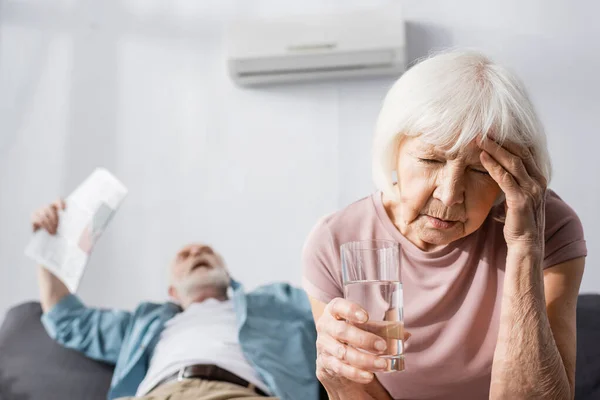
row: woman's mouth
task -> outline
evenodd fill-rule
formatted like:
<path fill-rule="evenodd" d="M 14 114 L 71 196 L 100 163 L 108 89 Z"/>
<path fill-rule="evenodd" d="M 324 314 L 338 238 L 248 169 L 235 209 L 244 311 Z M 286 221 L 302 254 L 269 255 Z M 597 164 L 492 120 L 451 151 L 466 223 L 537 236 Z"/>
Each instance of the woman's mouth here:
<path fill-rule="evenodd" d="M 453 221 L 445 220 L 434 217 L 427 215 L 426 216 L 426 217 L 430 225 L 437 229 L 445 230 L 454 227 L 457 223 L 459 221 Z"/>

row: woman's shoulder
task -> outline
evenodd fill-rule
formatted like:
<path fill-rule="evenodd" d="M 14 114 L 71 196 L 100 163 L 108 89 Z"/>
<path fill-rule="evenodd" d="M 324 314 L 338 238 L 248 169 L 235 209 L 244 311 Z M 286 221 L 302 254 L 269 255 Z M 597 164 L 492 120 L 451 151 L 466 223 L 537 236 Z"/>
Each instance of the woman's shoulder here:
<path fill-rule="evenodd" d="M 581 222 L 575 210 L 564 201 L 557 193 L 552 190 L 548 190 L 546 195 L 545 214 L 546 236 L 546 240 L 557 231 L 566 227 L 583 231 Z"/>
<path fill-rule="evenodd" d="M 570 206 L 554 191 L 548 188 L 546 195 L 546 217 L 552 217 L 556 215 L 561 218 L 567 216 L 578 218 L 576 213 L 571 206 Z"/>
<path fill-rule="evenodd" d="M 369 236 L 371 229 L 364 229 L 368 226 L 373 226 L 373 222 L 378 219 L 376 208 L 374 203 L 377 193 L 364 197 L 346 206 L 339 210 L 321 217 L 313 227 L 305 243 L 304 249 L 305 253 L 326 250 L 334 255 L 340 243 L 357 240 L 359 236 Z"/>
<path fill-rule="evenodd" d="M 372 237 L 373 233 L 373 227 L 377 225 L 377 214 L 374 202 L 376 194 L 360 199 L 337 211 L 329 214 L 319 219 L 305 241 L 302 253 L 303 277 L 303 286 L 307 293 L 312 297 L 327 304 L 332 298 L 342 295 L 341 270 L 339 251 L 340 243 Z"/>
<path fill-rule="evenodd" d="M 587 250 L 585 242 L 583 227 L 580 219 L 574 209 L 570 206 L 554 191 L 548 189 L 546 197 L 545 220 L 545 258 L 544 263 L 546 268 L 575 258 L 587 255 Z"/>
<path fill-rule="evenodd" d="M 334 212 L 321 217 L 317 222 L 313 229 L 313 233 L 322 231 L 326 232 L 330 235 L 338 236 L 339 233 L 352 231 L 356 231 L 360 226 L 366 222 L 377 218 L 377 211 L 374 203 L 377 192 L 368 196 L 362 198 Z"/>

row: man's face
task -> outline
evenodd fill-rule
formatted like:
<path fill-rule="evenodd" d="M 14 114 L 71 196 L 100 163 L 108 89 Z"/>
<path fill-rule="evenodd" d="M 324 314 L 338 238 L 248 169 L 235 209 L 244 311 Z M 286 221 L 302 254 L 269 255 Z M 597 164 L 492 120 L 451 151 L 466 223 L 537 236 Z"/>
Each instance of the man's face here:
<path fill-rule="evenodd" d="M 171 265 L 171 286 L 169 290 L 171 295 L 183 303 L 191 301 L 204 289 L 208 288 L 217 289 L 226 291 L 229 284 L 229 277 L 222 259 L 211 247 L 200 243 L 188 245 L 182 248 L 177 254 Z"/>

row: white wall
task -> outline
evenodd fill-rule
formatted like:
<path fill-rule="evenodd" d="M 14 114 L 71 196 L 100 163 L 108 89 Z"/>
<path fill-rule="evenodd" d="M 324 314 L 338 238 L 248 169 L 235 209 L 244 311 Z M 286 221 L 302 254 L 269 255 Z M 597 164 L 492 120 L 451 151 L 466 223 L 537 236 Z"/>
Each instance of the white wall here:
<path fill-rule="evenodd" d="M 371 191 L 369 151 L 373 122 L 390 79 L 243 90 L 232 85 L 225 73 L 223 40 L 224 24 L 235 16 L 262 16 L 339 11 L 388 4 L 377 0 L 349 1 L 215 0 L 211 1 L 121 0 L 24 0 L 3 2 L 0 18 L 0 311 L 21 300 L 37 298 L 35 269 L 22 253 L 29 236 L 28 216 L 33 209 L 67 193 L 99 164 L 113 171 L 130 189 L 129 197 L 97 247 L 79 291 L 89 304 L 131 308 L 142 299 L 164 300 L 167 262 L 180 245 L 193 240 L 206 240 L 223 253 L 234 275 L 251 287 L 273 280 L 300 281 L 299 256 L 304 238 L 317 218 Z M 600 291 L 600 279 L 593 247 L 600 239 L 600 221 L 592 206 L 600 192 L 596 154 L 600 140 L 591 133 L 598 125 L 600 81 L 591 74 L 600 69 L 600 54 L 590 49 L 589 38 L 599 36 L 598 24 L 586 24 L 589 15 L 599 15 L 600 6 L 590 2 L 585 6 L 563 1 L 497 2 L 493 8 L 476 0 L 455 1 L 401 1 L 406 17 L 410 59 L 425 55 L 432 48 L 451 46 L 476 46 L 515 69 L 525 80 L 545 122 L 556 169 L 553 187 L 575 208 L 584 221 L 590 252 L 583 291 Z"/>

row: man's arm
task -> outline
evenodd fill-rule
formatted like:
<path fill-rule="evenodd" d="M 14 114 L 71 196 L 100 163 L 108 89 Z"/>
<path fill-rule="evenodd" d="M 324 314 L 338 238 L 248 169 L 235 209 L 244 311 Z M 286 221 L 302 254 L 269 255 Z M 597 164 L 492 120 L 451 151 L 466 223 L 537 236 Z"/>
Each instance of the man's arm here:
<path fill-rule="evenodd" d="M 113 364 L 116 363 L 124 340 L 126 336 L 133 316 L 128 312 L 117 310 L 104 310 L 87 307 L 74 295 L 66 295 L 52 308 L 42 316 L 42 322 L 49 336 L 65 347 L 78 351 L 91 358 Z"/>
<path fill-rule="evenodd" d="M 43 311 L 46 312 L 52 308 L 64 297 L 69 294 L 69 291 L 62 281 L 59 279 L 43 266 L 41 264 L 38 268 L 38 281 L 40 292 L 40 300 Z M 58 199 L 57 201 L 45 207 L 39 209 L 34 212 L 31 219 L 32 229 L 34 233 L 42 228 L 52 235 L 56 234 L 59 223 L 59 210 L 63 210 L 67 207 L 63 199 Z"/>
<path fill-rule="evenodd" d="M 46 313 L 56 305 L 62 299 L 70 293 L 64 283 L 42 265 L 38 266 L 38 281 L 40 293 L 40 300 L 43 312 Z"/>
<path fill-rule="evenodd" d="M 110 363 L 116 363 L 131 317 L 130 312 L 101 310 L 86 307 L 76 296 L 72 295 L 62 281 L 43 266 L 38 266 L 38 280 L 40 291 L 40 300 L 44 313 L 42 317 L 42 322 L 49 335 L 63 346 L 82 352 L 88 357 Z M 40 229 L 45 229 L 51 235 L 56 234 L 59 222 L 59 210 L 65 209 L 65 204 L 63 200 L 59 200 L 36 211 L 32 217 L 32 228 L 34 232 Z"/>

